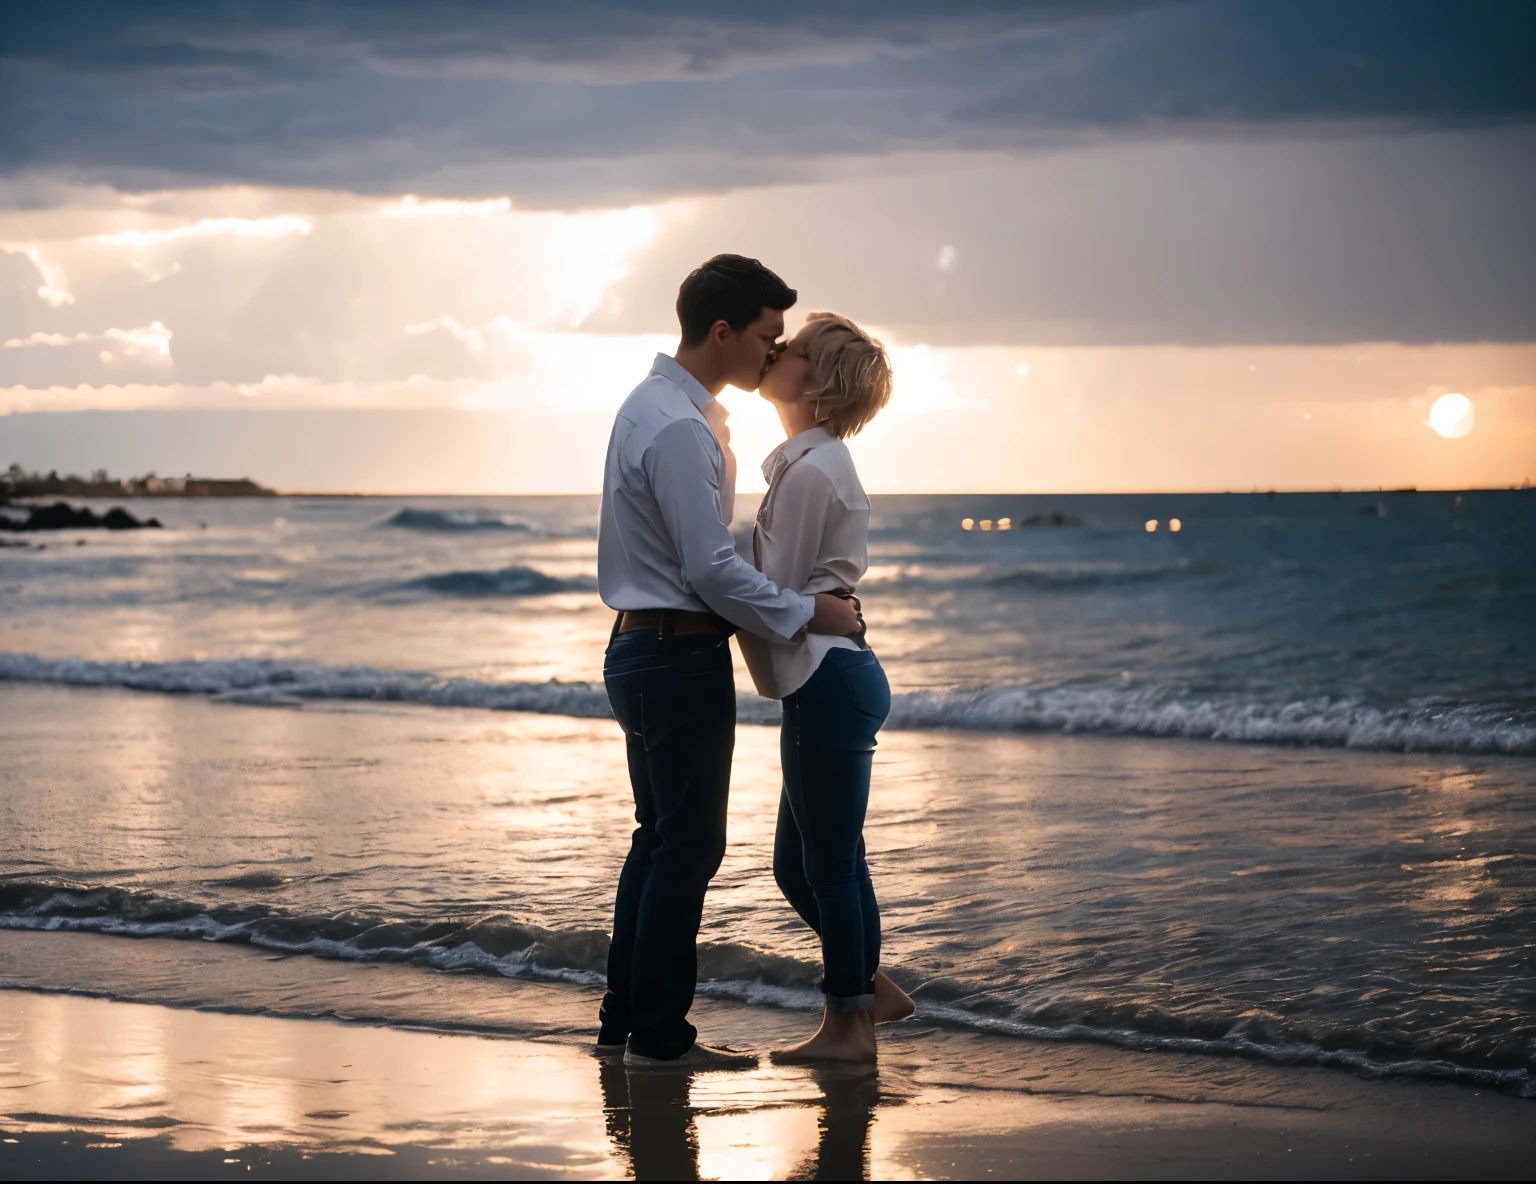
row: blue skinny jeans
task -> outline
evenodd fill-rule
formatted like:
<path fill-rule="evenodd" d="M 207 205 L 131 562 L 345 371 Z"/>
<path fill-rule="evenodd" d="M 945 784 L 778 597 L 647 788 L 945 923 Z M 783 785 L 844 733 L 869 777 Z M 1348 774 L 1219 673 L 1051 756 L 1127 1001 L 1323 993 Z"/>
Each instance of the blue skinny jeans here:
<path fill-rule="evenodd" d="M 861 833 L 868 805 L 876 734 L 890 712 L 890 686 L 873 651 L 833 649 L 804 686 L 784 699 L 781 744 L 783 782 L 774 853 L 774 875 L 782 893 L 803 919 L 821 937 L 824 968 L 823 988 L 829 1009 L 848 1013 L 874 1006 L 873 977 L 880 963 L 880 920 Z"/>

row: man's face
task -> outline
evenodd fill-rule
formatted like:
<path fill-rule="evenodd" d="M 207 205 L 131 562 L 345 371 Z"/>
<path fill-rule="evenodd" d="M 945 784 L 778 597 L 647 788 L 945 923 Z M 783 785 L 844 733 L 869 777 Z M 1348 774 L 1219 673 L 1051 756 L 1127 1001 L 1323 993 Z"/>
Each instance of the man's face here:
<path fill-rule="evenodd" d="M 738 333 L 731 332 L 722 343 L 727 355 L 728 383 L 744 391 L 756 390 L 774 355 L 784 332 L 784 316 L 783 311 L 763 308 L 758 318 Z"/>

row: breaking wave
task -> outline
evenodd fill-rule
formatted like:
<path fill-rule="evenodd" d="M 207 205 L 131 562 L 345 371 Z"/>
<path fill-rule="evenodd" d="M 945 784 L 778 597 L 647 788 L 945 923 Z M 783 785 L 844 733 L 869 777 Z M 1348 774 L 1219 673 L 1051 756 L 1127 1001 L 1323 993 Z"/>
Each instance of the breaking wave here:
<path fill-rule="evenodd" d="M 1380 707 L 1341 698 L 1317 697 L 1276 703 L 1196 695 L 1172 687 L 1086 686 L 998 687 L 969 691 L 921 691 L 896 694 L 887 727 L 906 730 L 954 729 L 993 732 L 1057 732 L 1178 738 L 1387 751 L 1536 756 L 1536 723 L 1513 711 L 1483 706 L 1420 704 Z M 205 695 L 222 701 L 267 705 L 289 705 L 322 700 L 379 701 L 602 718 L 612 715 L 602 685 L 584 682 L 495 682 L 358 666 L 332 667 L 309 662 L 260 659 L 165 662 L 102 662 L 0 652 L 0 680 Z M 777 723 L 778 703 L 741 693 L 738 697 L 738 719 L 746 723 Z"/>
<path fill-rule="evenodd" d="M 423 592 L 450 597 L 471 599 L 545 596 L 568 592 L 592 592 L 596 590 L 596 581 L 589 578 L 557 578 L 529 567 L 515 565 L 495 570 L 468 570 L 439 573 L 412 580 L 396 586 L 393 590 L 399 592 Z"/>
<path fill-rule="evenodd" d="M 534 528 L 522 521 L 493 511 L 475 510 L 435 510 L 403 508 L 379 525 L 381 526 L 422 531 L 447 532 L 488 531 L 531 532 Z"/>
<path fill-rule="evenodd" d="M 327 916 L 301 914 L 251 901 L 208 906 L 149 890 L 46 880 L 0 880 L 0 928 L 239 943 L 276 951 L 347 961 L 403 962 L 439 970 L 601 985 L 609 937 L 597 930 L 554 930 L 506 915 L 405 920 L 350 911 Z M 1536 1089 L 1530 1064 L 1512 1062 L 1507 1042 L 1461 1040 L 1453 1060 L 1434 1036 L 1386 1035 L 1366 1029 L 1313 1031 L 1304 1017 L 1255 1019 L 1252 1015 L 1172 1014 L 1135 1002 L 1057 993 L 1038 1006 L 1016 1006 L 987 991 L 986 985 L 938 977 L 924 981 L 901 975 L 918 1002 L 920 1018 L 947 1026 L 1027 1039 L 1095 1042 L 1125 1048 L 1246 1057 L 1275 1063 L 1340 1067 L 1370 1076 L 1453 1080 L 1531 1095 Z M 821 1007 L 818 965 L 732 941 L 699 943 L 699 994 L 757 1005 L 808 1011 Z"/>
<path fill-rule="evenodd" d="M 1388 751 L 1536 755 L 1536 723 L 1516 718 L 1509 712 L 1478 706 L 1409 705 L 1387 708 L 1326 696 L 1282 702 L 1253 702 L 1213 696 L 1206 697 L 1159 687 L 1140 688 L 1060 686 L 991 688 L 969 692 L 911 692 L 897 697 L 887 726 L 910 729 L 953 728 L 984 731 L 1033 731 L 1131 735 Z"/>
<path fill-rule="evenodd" d="M 166 662 L 97 662 L 68 659 L 46 659 L 24 654 L 0 654 L 0 680 L 80 686 L 117 687 L 164 693 L 206 695 L 219 701 L 280 706 L 318 700 L 403 702 L 442 707 L 479 708 L 598 718 L 611 716 L 604 689 L 582 682 L 500 683 L 455 678 L 445 679 L 423 672 L 389 671 L 368 667 L 332 667 L 309 662 L 262 659 Z"/>

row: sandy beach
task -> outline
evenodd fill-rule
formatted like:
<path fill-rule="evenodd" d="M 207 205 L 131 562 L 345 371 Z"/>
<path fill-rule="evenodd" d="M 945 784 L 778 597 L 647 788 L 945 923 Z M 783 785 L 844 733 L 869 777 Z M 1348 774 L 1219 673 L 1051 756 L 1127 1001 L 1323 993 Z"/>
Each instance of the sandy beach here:
<path fill-rule="evenodd" d="M 236 948 L 133 942 L 88 934 L 0 934 L 0 981 L 12 989 L 0 994 L 0 1170 L 7 1178 L 294 1176 L 317 1178 L 501 1177 L 506 1178 L 1203 1178 L 1524 1178 L 1536 1145 L 1526 1101 L 1456 1086 L 1362 1082 L 1345 1074 L 1167 1053 L 1135 1054 L 1080 1044 L 1033 1044 L 908 1022 L 888 1037 L 878 1072 L 777 1068 L 703 1075 L 637 1075 L 595 1058 L 585 1043 L 592 990 L 482 979 L 474 1001 L 502 1031 L 494 1037 L 422 1021 L 442 1007 L 434 973 L 411 967 L 374 966 L 362 993 L 341 984 L 354 970 Z M 763 1048 L 788 1039 L 804 1022 L 794 1014 L 705 1000 L 698 1022 L 715 1038 Z M 125 956 L 155 961 L 132 1002 L 46 991 L 57 980 L 119 982 Z M 243 984 L 243 1014 L 185 1007 L 193 978 Z M 329 1019 L 284 1019 L 283 1009 L 307 1013 L 340 987 Z"/>

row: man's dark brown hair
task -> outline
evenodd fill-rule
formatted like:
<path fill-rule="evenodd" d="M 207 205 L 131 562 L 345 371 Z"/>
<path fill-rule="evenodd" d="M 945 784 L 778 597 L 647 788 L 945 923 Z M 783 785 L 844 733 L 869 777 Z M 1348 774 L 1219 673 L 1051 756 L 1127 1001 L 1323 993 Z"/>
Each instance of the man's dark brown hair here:
<path fill-rule="evenodd" d="M 740 332 L 759 318 L 764 307 L 780 311 L 793 307 L 798 293 L 756 259 L 730 254 L 721 254 L 710 259 L 687 276 L 680 287 L 676 307 L 684 345 L 693 346 L 702 342 L 716 322 L 725 321 L 734 332 Z"/>

